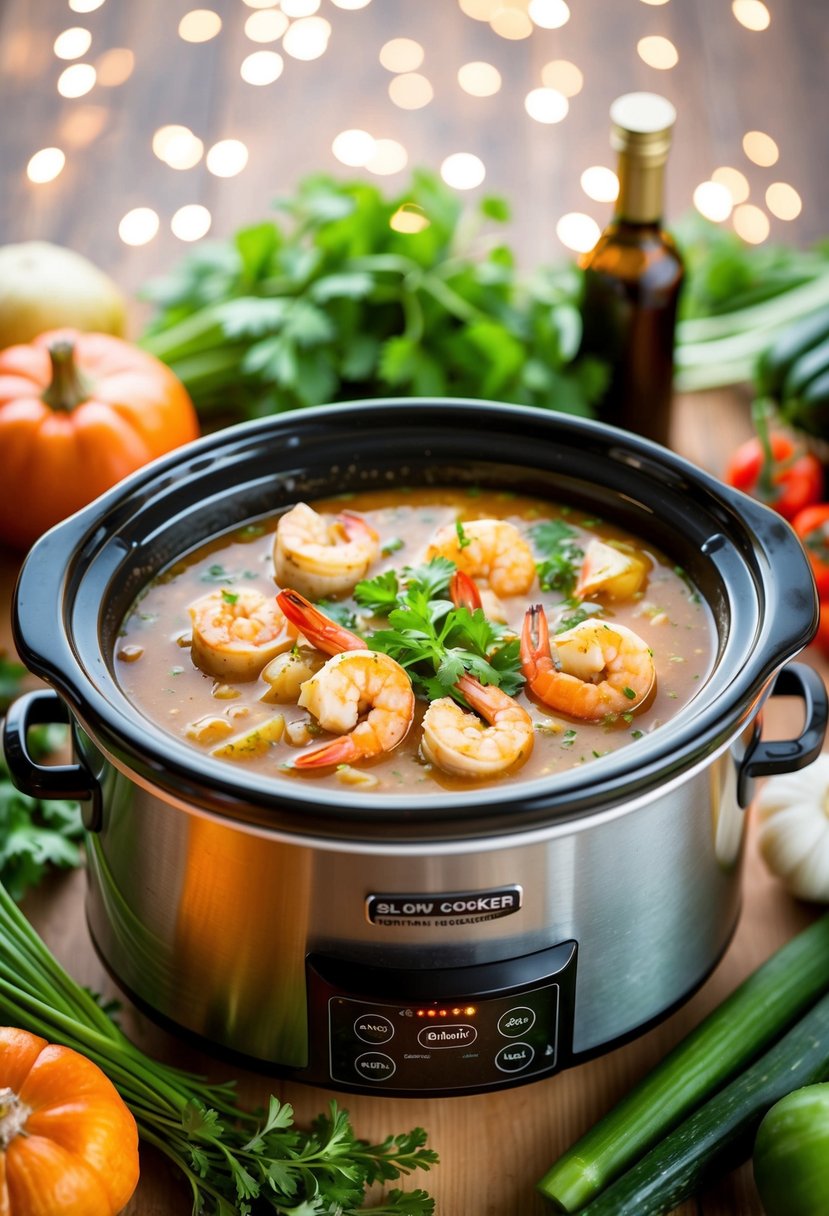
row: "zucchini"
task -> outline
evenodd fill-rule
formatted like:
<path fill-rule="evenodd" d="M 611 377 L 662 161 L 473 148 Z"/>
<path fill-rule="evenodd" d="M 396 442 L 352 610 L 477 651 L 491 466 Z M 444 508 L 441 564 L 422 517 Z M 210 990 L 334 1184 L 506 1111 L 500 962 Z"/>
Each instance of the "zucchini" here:
<path fill-rule="evenodd" d="M 557 1160 L 539 1184 L 538 1189 L 566 1213 L 579 1210 L 641 1155 L 784 1032 L 807 1009 L 829 988 L 829 913 L 825 915 L 780 948 L 717 1007 L 615 1107 Z"/>
<path fill-rule="evenodd" d="M 797 360 L 829 336 L 829 307 L 824 306 L 786 327 L 772 343 L 760 354 L 755 367 L 755 381 L 759 395 L 780 398 L 787 375 Z"/>
<path fill-rule="evenodd" d="M 663 1139 L 630 1170 L 581 1212 L 579 1216 L 663 1216 L 695 1193 L 704 1184 L 749 1156 L 758 1126 L 771 1107 L 792 1090 L 829 1079 L 829 995 L 825 996 L 770 1050 Z"/>

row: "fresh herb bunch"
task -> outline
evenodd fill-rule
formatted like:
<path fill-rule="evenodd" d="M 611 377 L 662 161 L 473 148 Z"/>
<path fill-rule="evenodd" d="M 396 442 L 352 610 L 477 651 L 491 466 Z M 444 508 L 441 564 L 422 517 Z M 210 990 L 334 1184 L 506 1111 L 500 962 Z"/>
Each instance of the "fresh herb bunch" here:
<path fill-rule="evenodd" d="M 508 222 L 510 212 L 503 198 L 485 197 L 474 212 L 464 210 L 457 196 L 434 175 L 419 170 L 401 196 L 388 199 L 373 185 L 316 175 L 300 181 L 293 196 L 276 202 L 288 223 L 268 221 L 237 231 L 230 241 L 203 243 L 165 278 L 147 285 L 144 295 L 158 307 L 140 345 L 169 364 L 188 389 L 202 417 L 229 421 L 329 402 L 388 395 L 456 396 L 497 399 L 587 415 L 606 384 L 608 368 L 597 360 L 576 358 L 581 339 L 580 274 L 573 265 L 539 269 L 524 281 L 508 246 L 493 237 L 491 227 Z"/>
<path fill-rule="evenodd" d="M 80 806 L 76 801 L 36 799 L 21 792 L 13 785 L 8 768 L 0 750 L 0 877 L 13 899 L 20 901 L 28 890 L 38 885 L 51 867 L 72 868 L 80 866 L 82 859 L 80 844 L 82 829 Z M 0 714 L 22 691 L 26 668 L 0 655 Z M 35 759 L 40 759 L 59 749 L 65 741 L 65 728 L 53 725 L 34 727 L 29 736 L 29 746 Z"/>
<path fill-rule="evenodd" d="M 349 1216 L 367 1210 L 374 1216 L 432 1216 L 435 1202 L 423 1191 L 390 1190 L 380 1206 L 364 1209 L 366 1187 L 436 1164 L 437 1154 L 425 1146 L 426 1135 L 420 1128 L 373 1145 L 356 1137 L 346 1113 L 333 1102 L 308 1131 L 294 1127 L 292 1106 L 271 1097 L 266 1114 L 255 1114 L 238 1107 L 231 1084 L 211 1085 L 204 1079 L 152 1060 L 133 1045 L 94 996 L 74 982 L 53 956 L 4 889 L 0 885 L 0 1016 L 8 1023 L 69 1047 L 95 1062 L 113 1082 L 136 1119 L 141 1138 L 163 1152 L 180 1171 L 192 1191 L 192 1216 Z"/>
<path fill-rule="evenodd" d="M 456 607 L 448 597 L 450 580 L 456 568 L 454 562 L 441 556 L 422 565 L 384 572 L 372 579 L 362 581 L 355 587 L 354 598 L 361 607 L 387 618 L 389 628 L 368 632 L 367 643 L 370 648 L 390 655 L 408 671 L 416 694 L 430 701 L 450 695 L 463 704 L 463 697 L 455 688 L 458 679 L 467 671 L 483 684 L 495 684 L 510 696 L 524 683 L 520 670 L 519 642 L 502 626 L 488 619 L 482 609 L 471 611 L 466 606 Z"/>
<path fill-rule="evenodd" d="M 545 520 L 528 530 L 535 550 L 543 559 L 535 564 L 541 591 L 558 591 L 567 597 L 572 594 L 578 575 L 580 562 L 585 554 L 576 541 L 577 532 L 562 520 Z"/>

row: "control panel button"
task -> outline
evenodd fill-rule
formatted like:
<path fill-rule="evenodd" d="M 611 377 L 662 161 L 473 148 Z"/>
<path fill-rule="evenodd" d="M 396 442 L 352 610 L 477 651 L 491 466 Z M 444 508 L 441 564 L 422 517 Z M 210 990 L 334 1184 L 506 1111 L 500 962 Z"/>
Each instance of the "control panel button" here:
<path fill-rule="evenodd" d="M 426 1025 L 418 1034 L 418 1042 L 421 1046 L 433 1049 L 457 1048 L 466 1046 L 474 1042 L 477 1037 L 477 1031 L 474 1026 L 463 1024 Z"/>
<path fill-rule="evenodd" d="M 535 1054 L 534 1049 L 527 1043 L 520 1042 L 507 1044 L 498 1051 L 495 1057 L 495 1064 L 500 1071 L 509 1073 L 521 1071 L 533 1061 Z"/>
<path fill-rule="evenodd" d="M 382 1015 L 370 1013 L 359 1016 L 354 1023 L 354 1031 L 358 1038 L 367 1043 L 381 1043 L 389 1041 L 394 1036 L 394 1027 L 390 1019 Z"/>
<path fill-rule="evenodd" d="M 396 1065 L 393 1059 L 384 1053 L 368 1052 L 359 1056 L 354 1063 L 355 1071 L 363 1078 L 372 1081 L 378 1082 L 387 1080 L 393 1075 L 396 1069 Z"/>
<path fill-rule="evenodd" d="M 505 1037 L 518 1037 L 531 1029 L 535 1023 L 536 1019 L 535 1011 L 525 1006 L 519 1006 L 506 1011 L 499 1019 L 497 1025 L 498 1031 Z"/>

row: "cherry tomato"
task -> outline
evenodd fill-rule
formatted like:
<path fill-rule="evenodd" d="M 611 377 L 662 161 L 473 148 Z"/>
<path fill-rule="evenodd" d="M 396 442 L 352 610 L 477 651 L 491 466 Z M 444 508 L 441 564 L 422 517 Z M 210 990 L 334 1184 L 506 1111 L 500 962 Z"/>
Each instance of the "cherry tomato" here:
<path fill-rule="evenodd" d="M 822 466 L 816 456 L 800 447 L 791 437 L 778 432 L 771 432 L 769 436 L 770 462 L 759 437 L 755 436 L 744 443 L 734 452 L 725 470 L 724 478 L 727 483 L 766 503 L 790 521 L 804 508 L 818 502 L 821 498 L 823 483 Z"/>
<path fill-rule="evenodd" d="M 813 645 L 827 658 L 829 658 L 829 602 L 823 600 L 820 605 L 820 617 L 817 632 L 813 641 Z"/>
<path fill-rule="evenodd" d="M 792 521 L 792 526 L 801 540 L 812 567 L 820 600 L 829 600 L 829 503 L 824 502 L 809 506 L 800 511 Z"/>

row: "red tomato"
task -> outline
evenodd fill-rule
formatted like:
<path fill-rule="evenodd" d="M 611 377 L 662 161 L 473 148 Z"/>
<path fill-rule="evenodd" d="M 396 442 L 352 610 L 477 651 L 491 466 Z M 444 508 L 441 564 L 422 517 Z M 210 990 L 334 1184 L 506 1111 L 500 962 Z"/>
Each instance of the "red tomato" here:
<path fill-rule="evenodd" d="M 792 526 L 800 538 L 811 564 L 815 579 L 819 596 L 823 600 L 829 599 L 829 503 L 819 503 L 802 509 L 792 520 Z"/>
<path fill-rule="evenodd" d="M 820 605 L 820 615 L 818 627 L 816 635 L 813 640 L 813 644 L 825 657 L 829 658 L 829 602 L 823 600 Z"/>
<path fill-rule="evenodd" d="M 737 448 L 726 468 L 724 478 L 727 483 L 766 503 L 790 521 L 804 508 L 818 502 L 821 497 L 823 485 L 822 466 L 816 456 L 800 447 L 791 437 L 778 432 L 769 434 L 771 461 L 767 461 L 762 443 L 756 435 Z"/>

